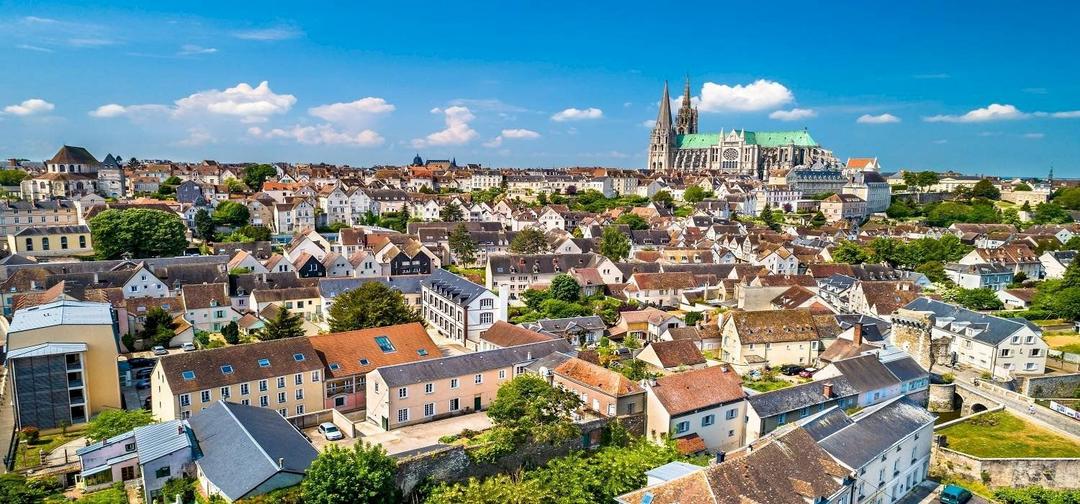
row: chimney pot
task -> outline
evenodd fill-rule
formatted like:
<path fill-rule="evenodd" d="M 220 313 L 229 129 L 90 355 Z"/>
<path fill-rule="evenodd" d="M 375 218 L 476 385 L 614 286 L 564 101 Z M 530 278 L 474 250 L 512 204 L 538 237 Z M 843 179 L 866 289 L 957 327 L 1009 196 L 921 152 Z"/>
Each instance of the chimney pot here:
<path fill-rule="evenodd" d="M 863 326 L 861 322 L 854 325 L 853 340 L 853 344 L 857 347 L 862 344 L 862 332 Z"/>
<path fill-rule="evenodd" d="M 833 389 L 833 384 L 830 382 L 826 382 L 823 386 L 823 395 L 827 398 L 831 398 L 833 394 L 832 395 Z"/>

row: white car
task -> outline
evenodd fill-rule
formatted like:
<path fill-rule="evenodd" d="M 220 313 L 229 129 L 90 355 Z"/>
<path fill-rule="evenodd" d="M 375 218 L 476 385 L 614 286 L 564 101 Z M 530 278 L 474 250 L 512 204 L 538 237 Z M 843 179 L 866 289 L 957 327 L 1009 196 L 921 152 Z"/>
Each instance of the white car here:
<path fill-rule="evenodd" d="M 318 430 L 328 441 L 331 441 L 343 439 L 343 435 L 336 425 L 330 422 L 325 422 L 319 425 Z"/>
<path fill-rule="evenodd" d="M 188 342 L 182 344 L 182 349 L 184 352 L 188 352 L 195 351 L 196 349 L 195 345 L 192 343 Z"/>
<path fill-rule="evenodd" d="M 153 354 L 156 355 L 168 355 L 168 351 L 162 346 L 158 345 L 160 346 L 154 346 L 152 349 Z"/>

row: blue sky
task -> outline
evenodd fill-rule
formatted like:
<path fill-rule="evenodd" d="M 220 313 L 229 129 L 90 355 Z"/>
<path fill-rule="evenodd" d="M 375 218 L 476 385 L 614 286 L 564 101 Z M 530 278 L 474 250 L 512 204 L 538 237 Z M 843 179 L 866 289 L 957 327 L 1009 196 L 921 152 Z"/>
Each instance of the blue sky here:
<path fill-rule="evenodd" d="M 1045 175 L 1052 163 L 1058 176 L 1080 176 L 1080 45 L 1074 40 L 1080 4 L 1061 2 L 1025 10 L 1013 2 L 804 2 L 769 1 L 766 13 L 737 2 L 738 11 L 724 11 L 724 3 L 600 2 L 466 2 L 357 3 L 191 2 L 172 8 L 161 2 L 0 2 L 0 66 L 6 73 L 0 88 L 0 157 L 47 158 L 63 143 L 86 146 L 94 153 L 182 160 L 335 162 L 359 165 L 406 163 L 414 155 L 516 167 L 588 165 L 641 167 L 663 80 L 672 80 L 673 98 L 681 94 L 683 76 L 689 74 L 701 110 L 701 131 L 809 129 L 816 140 L 841 156 L 878 156 L 886 169 L 954 169 L 970 173 Z"/>

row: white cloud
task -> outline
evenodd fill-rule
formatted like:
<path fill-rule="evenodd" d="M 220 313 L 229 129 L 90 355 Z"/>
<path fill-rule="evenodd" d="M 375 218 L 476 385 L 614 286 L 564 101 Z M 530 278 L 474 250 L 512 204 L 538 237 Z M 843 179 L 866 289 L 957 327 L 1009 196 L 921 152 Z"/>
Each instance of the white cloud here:
<path fill-rule="evenodd" d="M 335 123 L 351 123 L 367 119 L 372 116 L 390 113 L 395 110 L 395 106 L 382 98 L 372 97 L 366 97 L 350 102 L 345 102 L 322 105 L 307 109 L 310 115 Z"/>
<path fill-rule="evenodd" d="M 275 128 L 264 132 L 261 128 L 255 127 L 248 128 L 248 133 L 252 136 L 269 139 L 281 138 L 290 139 L 305 145 L 341 145 L 361 147 L 371 147 L 380 145 L 384 143 L 384 138 L 376 132 L 369 129 L 357 132 L 349 132 L 338 130 L 328 123 L 314 126 L 295 125 L 289 128 Z"/>
<path fill-rule="evenodd" d="M 19 116 L 28 116 L 47 112 L 51 111 L 55 108 L 54 104 L 38 98 L 26 99 L 22 103 L 7 106 L 3 109 L 4 113 Z"/>
<path fill-rule="evenodd" d="M 233 87 L 220 91 L 215 89 L 196 93 L 176 101 L 175 114 L 178 116 L 203 113 L 239 117 L 242 122 L 259 122 L 266 121 L 270 115 L 286 113 L 296 101 L 295 95 L 277 94 L 270 89 L 267 81 L 262 81 L 258 86 L 253 87 L 246 83 L 240 83 Z"/>
<path fill-rule="evenodd" d="M 184 44 L 176 55 L 182 56 L 186 56 L 210 54 L 216 53 L 218 51 L 216 48 L 204 47 L 192 44 Z"/>
<path fill-rule="evenodd" d="M 1045 137 L 1045 133 L 1027 133 L 1023 135 L 1022 134 L 1023 138 L 1032 139 L 1041 139 Z"/>
<path fill-rule="evenodd" d="M 769 114 L 769 118 L 784 121 L 794 121 L 803 119 L 816 117 L 817 113 L 811 109 L 794 108 L 786 111 L 784 110 L 778 110 Z"/>
<path fill-rule="evenodd" d="M 646 120 L 640 123 L 642 127 L 648 128 L 650 129 L 654 127 L 656 123 L 657 122 L 653 119 L 649 119 L 651 120 Z"/>
<path fill-rule="evenodd" d="M 175 143 L 178 145 L 188 147 L 195 147 L 205 145 L 209 143 L 216 143 L 217 139 L 207 130 L 202 128 L 190 128 L 188 131 L 188 137 Z"/>
<path fill-rule="evenodd" d="M 162 105 L 150 104 L 125 106 L 113 103 L 100 106 L 89 113 L 90 116 L 98 118 L 111 118 L 125 116 L 132 118 L 140 118 L 151 115 L 160 114 L 166 114 L 170 113 L 169 107 Z"/>
<path fill-rule="evenodd" d="M 1076 110 L 1072 111 L 1066 111 L 1050 113 L 1049 116 L 1053 118 L 1064 118 L 1068 119 L 1075 118 L 1080 118 L 1080 110 Z"/>
<path fill-rule="evenodd" d="M 472 99 L 459 98 L 450 101 L 449 104 L 453 106 L 461 106 L 469 108 L 472 110 L 481 110 L 505 113 L 516 113 L 533 112 L 524 107 L 506 103 L 496 98 Z"/>
<path fill-rule="evenodd" d="M 856 122 L 860 124 L 882 124 L 897 123 L 901 122 L 901 118 L 892 114 L 887 113 L 883 113 L 879 115 L 863 114 L 856 119 Z"/>
<path fill-rule="evenodd" d="M 298 38 L 303 35 L 303 32 L 293 27 L 284 26 L 270 28 L 243 30 L 233 32 L 233 37 L 245 40 L 264 41 L 274 41 Z"/>
<path fill-rule="evenodd" d="M 55 52 L 54 50 L 43 47 L 26 44 L 19 44 L 14 47 L 20 49 L 34 51 L 38 52 L 51 53 Z"/>
<path fill-rule="evenodd" d="M 774 109 L 794 101 L 794 95 L 788 88 L 777 82 L 760 79 L 750 84 L 732 86 L 707 82 L 703 85 L 699 102 L 700 110 L 706 112 L 723 112 L 727 111 L 742 112 L 758 111 L 768 109 Z"/>
<path fill-rule="evenodd" d="M 477 132 L 471 128 L 469 124 L 475 117 L 467 107 L 461 106 L 452 106 L 445 109 L 435 108 L 430 111 L 434 114 L 441 113 L 445 115 L 446 128 L 440 131 L 432 133 L 423 138 L 412 139 L 412 146 L 418 148 L 428 146 L 457 145 L 465 144 L 477 137 Z"/>
<path fill-rule="evenodd" d="M 116 44 L 116 41 L 105 38 L 100 38 L 86 37 L 84 38 L 74 38 L 68 39 L 68 44 L 75 47 L 86 48 L 102 47 Z"/>
<path fill-rule="evenodd" d="M 1015 106 L 1008 104 L 999 104 L 993 103 L 986 107 L 972 110 L 962 115 L 937 115 L 923 118 L 926 122 L 932 122 L 969 123 L 1003 120 L 1014 120 L 1026 118 L 1029 114 L 1023 113 Z"/>
<path fill-rule="evenodd" d="M 490 141 L 484 143 L 485 147 L 493 148 L 500 147 L 502 144 L 504 139 L 536 139 L 542 135 L 538 132 L 526 129 L 503 129 L 501 133 Z"/>
<path fill-rule="evenodd" d="M 551 116 L 551 119 L 557 122 L 575 121 L 582 120 L 590 120 L 602 118 L 603 114 L 602 110 L 594 107 L 584 109 L 568 108 L 563 110 Z"/>

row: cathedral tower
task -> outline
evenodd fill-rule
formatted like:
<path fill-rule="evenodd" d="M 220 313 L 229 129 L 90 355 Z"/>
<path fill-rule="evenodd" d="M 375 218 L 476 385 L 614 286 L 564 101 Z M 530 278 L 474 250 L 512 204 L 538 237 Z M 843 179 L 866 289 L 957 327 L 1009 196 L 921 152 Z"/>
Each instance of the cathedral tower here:
<path fill-rule="evenodd" d="M 672 127 L 672 117 L 670 109 L 670 99 L 667 81 L 665 82 L 658 115 L 651 134 L 648 164 L 648 171 L 665 171 L 671 168 L 676 145 L 675 132 Z M 696 128 L 696 112 L 695 114 L 695 130 Z"/>
<path fill-rule="evenodd" d="M 689 78 L 687 76 L 686 80 L 680 109 L 678 111 L 675 122 L 675 135 L 696 134 L 698 131 L 698 111 L 696 107 L 692 107 L 691 102 L 691 90 Z"/>

